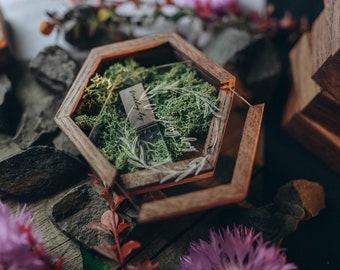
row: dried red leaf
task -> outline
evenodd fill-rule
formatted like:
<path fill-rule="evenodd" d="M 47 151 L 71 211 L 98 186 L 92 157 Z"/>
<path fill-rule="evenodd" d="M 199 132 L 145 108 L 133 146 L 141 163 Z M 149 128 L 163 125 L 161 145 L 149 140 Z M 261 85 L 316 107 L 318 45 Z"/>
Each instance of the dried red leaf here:
<path fill-rule="evenodd" d="M 118 235 L 131 226 L 130 224 L 124 222 L 126 221 L 122 220 L 124 221 L 120 223 L 117 227 L 117 231 Z"/>
<path fill-rule="evenodd" d="M 64 260 L 63 258 L 59 258 L 55 264 L 54 268 L 55 270 L 59 270 L 62 269 L 63 266 L 65 261 Z"/>
<path fill-rule="evenodd" d="M 89 227 L 94 230 L 101 231 L 109 235 L 112 235 L 112 233 L 110 229 L 104 224 L 100 222 L 96 221 L 93 221 L 89 223 Z"/>
<path fill-rule="evenodd" d="M 105 187 L 103 193 L 101 195 L 109 204 L 111 208 L 111 209 L 115 210 L 116 209 L 115 207 L 115 203 L 114 198 L 112 194 L 110 189 L 107 187 Z"/>
<path fill-rule="evenodd" d="M 114 209 L 116 210 L 121 203 L 127 198 L 121 195 L 117 195 L 116 193 L 113 194 L 114 198 Z"/>
<path fill-rule="evenodd" d="M 141 246 L 140 242 L 132 240 L 129 241 L 123 244 L 123 246 L 121 248 L 121 254 L 124 262 L 128 256 L 129 256 L 132 251 L 141 247 Z"/>
<path fill-rule="evenodd" d="M 155 269 L 160 266 L 159 262 L 153 263 L 149 260 L 139 262 L 136 266 L 130 265 L 129 265 L 125 268 L 128 270 L 151 270 Z"/>
<path fill-rule="evenodd" d="M 105 187 L 102 180 L 96 175 L 91 173 L 88 173 L 88 176 L 94 178 L 93 184 L 96 189 L 99 194 L 100 192 L 100 194 L 104 192 L 104 189 Z"/>
<path fill-rule="evenodd" d="M 105 243 L 99 246 L 95 246 L 93 249 L 97 252 L 106 257 L 113 260 L 118 263 L 120 263 L 119 256 L 116 245 L 111 245 L 107 243 Z"/>
<path fill-rule="evenodd" d="M 104 212 L 101 218 L 101 223 L 108 227 L 112 232 L 115 232 L 119 223 L 119 218 L 118 214 L 110 210 L 106 210 L 108 211 Z"/>

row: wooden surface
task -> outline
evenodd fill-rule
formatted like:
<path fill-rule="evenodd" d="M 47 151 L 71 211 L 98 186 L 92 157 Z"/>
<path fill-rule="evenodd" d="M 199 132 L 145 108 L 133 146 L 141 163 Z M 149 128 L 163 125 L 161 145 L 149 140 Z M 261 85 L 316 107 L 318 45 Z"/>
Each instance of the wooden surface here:
<path fill-rule="evenodd" d="M 329 92 L 325 91 L 321 91 L 318 95 L 314 97 L 312 101 L 302 110 L 302 114 L 313 120 L 331 132 L 335 134 L 340 135 L 340 130 L 339 126 L 340 120 L 339 118 L 340 114 L 340 102 L 335 99 Z"/>
<path fill-rule="evenodd" d="M 312 25 L 312 31 L 304 33 L 300 39 L 291 50 L 289 55 L 291 75 L 293 83 L 282 119 L 283 127 L 295 138 L 336 172 L 340 173 L 339 165 L 340 161 L 339 137 L 340 133 L 340 88 L 339 78 L 340 70 L 340 50 L 339 46 L 340 42 L 339 28 L 335 27 L 339 24 L 339 1 L 331 1 L 325 1 L 325 9 L 321 12 Z"/>
<path fill-rule="evenodd" d="M 340 44 L 340 11 L 339 13 L 340 7 L 340 2 L 337 0 L 324 0 L 324 8 L 326 15 L 327 24 L 327 28 L 323 29 L 328 32 L 330 32 L 329 33 L 331 37 L 331 54 L 334 55 L 338 53 L 339 52 Z"/>
<path fill-rule="evenodd" d="M 335 172 L 340 176 L 340 168 L 339 164 L 340 152 L 340 136 L 332 132 L 325 128 L 315 121 L 301 114 L 296 114 L 293 118 L 284 128 L 297 140 L 302 144 L 307 147 L 309 151 L 310 151 L 320 158 Z"/>
<path fill-rule="evenodd" d="M 186 253 L 190 242 L 208 233 L 210 228 L 218 226 L 218 216 L 222 214 L 228 215 L 228 209 L 221 208 L 217 207 L 212 209 L 165 220 L 158 222 L 153 222 L 146 224 L 138 224 L 131 237 L 136 240 L 142 242 L 142 247 L 134 253 L 130 259 L 132 263 L 136 263 L 143 259 L 151 259 L 155 261 L 159 261 L 162 266 L 158 269 L 171 270 L 178 269 L 178 261 L 180 256 Z M 249 137 L 253 140 L 263 139 L 263 136 L 259 136 L 256 133 L 260 132 L 260 122 L 256 123 L 257 129 L 247 124 L 248 130 L 243 131 L 246 119 L 246 114 L 241 112 L 232 112 L 229 124 L 229 128 L 223 140 L 220 157 L 218 173 L 216 171 L 216 177 L 221 177 L 229 182 L 233 174 L 235 158 L 238 152 L 250 151 L 250 153 L 242 153 L 243 158 L 239 160 L 240 171 L 244 169 L 249 170 L 253 168 L 251 161 L 254 158 L 256 160 L 253 172 L 244 172 L 244 176 L 251 174 L 252 180 L 243 178 L 241 179 L 234 179 L 235 184 L 228 189 L 228 193 L 224 193 L 225 190 L 217 187 L 216 192 L 213 197 L 217 204 L 219 199 L 226 203 L 233 194 L 238 194 L 240 199 L 244 199 L 248 192 L 249 184 L 253 187 L 249 192 L 254 201 L 262 199 L 263 193 L 259 192 L 262 188 L 262 175 L 263 163 L 262 156 L 263 147 L 259 148 L 255 157 L 250 160 L 244 160 L 245 156 L 251 155 L 255 155 L 254 148 L 256 144 L 249 141 Z M 52 205 L 68 192 L 69 189 L 55 196 L 31 203 L 28 203 L 28 208 L 34 212 L 34 223 L 39 225 L 47 248 L 52 255 L 62 256 L 65 260 L 65 267 L 62 269 L 73 270 L 82 269 L 82 260 L 78 244 L 64 234 L 52 223 L 50 218 Z M 262 117 L 263 105 L 253 107 L 247 122 L 259 121 L 258 117 Z M 17 205 L 17 201 L 4 201 L 10 204 L 14 210 Z M 247 139 L 242 141 L 245 145 L 239 147 L 242 133 Z M 118 265 L 111 263 L 112 269 L 119 269 Z M 93 179 L 87 179 L 84 182 L 92 183 Z M 241 161 L 251 162 L 243 165 Z M 214 180 L 207 183 L 215 185 Z M 246 181 L 246 186 L 239 181 Z M 197 197 L 197 202 L 203 201 Z M 263 145 L 263 140 L 259 145 Z M 181 199 L 177 201 L 181 203 Z M 243 188 L 242 192 L 239 190 Z"/>
<path fill-rule="evenodd" d="M 340 21 L 339 16 L 340 5 L 339 1 L 325 0 L 325 9 L 320 14 L 313 24 L 311 33 L 312 37 L 311 39 L 312 61 L 312 77 L 318 85 L 328 92 L 340 103 L 340 83 L 338 79 L 338 75 L 340 72 Z"/>
<path fill-rule="evenodd" d="M 267 110 L 265 134 L 266 143 L 265 160 L 266 165 L 264 169 L 254 171 L 252 183 L 264 181 L 260 176 L 265 172 L 265 190 L 270 189 L 269 196 L 274 193 L 277 187 L 292 179 L 303 178 L 319 182 L 326 188 L 326 210 L 316 219 L 302 224 L 298 231 L 284 241 L 283 247 L 287 248 L 288 259 L 297 263 L 300 269 L 339 269 L 340 263 L 338 252 L 339 235 L 337 231 L 340 225 L 339 178 L 308 151 L 282 130 L 279 124 L 281 115 L 276 116 L 273 110 Z M 137 262 L 142 258 L 151 258 L 162 263 L 160 269 L 178 269 L 177 264 L 179 256 L 186 254 L 190 241 L 196 240 L 200 237 L 206 237 L 209 228 L 222 226 L 221 217 L 231 216 L 232 212 L 224 208 L 218 208 L 214 210 L 167 221 L 166 225 L 156 224 L 157 226 L 147 225 L 147 231 L 142 249 L 132 258 L 132 262 Z M 35 222 L 42 219 L 43 237 L 51 240 L 45 244 L 59 255 L 64 257 L 66 262 L 65 269 L 82 269 L 78 245 L 61 233 L 48 219 L 48 210 L 55 198 L 49 198 L 28 206 L 37 210 L 35 214 Z M 285 1 L 275 0 L 276 7 L 284 11 L 292 7 L 301 11 L 301 15 L 305 15 L 306 9 L 312 9 L 317 0 Z M 280 85 L 280 91 L 276 91 L 281 103 L 285 102 L 278 93 L 286 92 L 290 86 L 286 77 Z M 226 144 L 222 146 L 223 153 L 228 152 L 228 154 L 237 152 L 235 144 L 230 143 L 225 139 Z M 249 189 L 251 193 L 255 191 L 255 196 L 265 198 L 256 186 Z M 13 206 L 16 207 L 16 202 L 12 202 Z M 232 134 L 229 138 L 238 136 Z M 264 164 L 261 159 L 259 163 Z M 278 45 L 283 45 L 280 41 Z"/>
<path fill-rule="evenodd" d="M 298 42 L 290 52 L 289 57 L 291 65 L 291 73 L 294 86 L 290 93 L 290 96 L 288 100 L 283 118 L 283 122 L 284 124 L 290 121 L 295 114 L 300 112 L 311 102 L 314 97 L 320 93 L 321 89 L 311 78 L 312 70 L 312 62 L 310 45 L 311 41 L 311 36 L 309 31 L 302 36 Z"/>
<path fill-rule="evenodd" d="M 289 56 L 291 65 L 291 73 L 294 87 L 291 89 L 290 96 L 286 105 L 285 112 L 283 116 L 283 126 L 287 123 L 297 114 L 301 113 L 319 123 L 320 125 L 337 134 L 340 134 L 340 129 L 338 125 L 340 112 L 340 102 L 330 93 L 319 86 L 311 77 L 313 66 L 313 60 L 317 55 L 312 54 L 311 45 L 313 41 L 311 32 L 306 32 L 290 52 Z"/>
<path fill-rule="evenodd" d="M 198 191 L 192 192 L 162 200 L 146 203 L 141 206 L 138 220 L 142 223 L 162 219 L 173 217 L 179 214 L 182 215 L 232 203 L 236 203 L 245 199 L 248 193 L 255 157 L 257 147 L 260 134 L 264 104 L 250 107 L 245 124 L 233 174 L 230 183 L 224 184 Z"/>

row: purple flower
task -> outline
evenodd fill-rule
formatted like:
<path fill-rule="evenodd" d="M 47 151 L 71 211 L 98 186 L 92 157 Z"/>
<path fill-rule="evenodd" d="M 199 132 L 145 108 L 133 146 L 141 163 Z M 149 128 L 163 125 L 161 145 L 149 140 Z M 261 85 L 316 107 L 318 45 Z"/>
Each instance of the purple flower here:
<path fill-rule="evenodd" d="M 180 8 L 188 8 L 192 10 L 198 15 L 204 17 L 213 17 L 217 14 L 228 14 L 233 8 L 237 2 L 237 0 L 173 0 L 174 5 L 178 6 Z"/>
<path fill-rule="evenodd" d="M 228 7 L 237 2 L 237 0 L 173 0 L 173 3 L 179 7 L 182 8 L 189 8 L 194 9 L 198 6 L 209 6 L 213 8 L 211 9 L 217 10 L 221 8 L 223 8 Z"/>
<path fill-rule="evenodd" d="M 294 264 L 286 262 L 286 257 L 283 249 L 276 247 L 273 243 L 264 241 L 261 233 L 255 234 L 253 229 L 249 229 L 245 227 L 241 226 L 230 230 L 228 227 L 224 230 L 218 232 L 210 230 L 210 242 L 201 240 L 198 242 L 191 243 L 188 256 L 185 256 L 180 259 L 180 270 L 266 270 L 291 270 L 298 269 Z"/>
<path fill-rule="evenodd" d="M 14 215 L 7 206 L 0 201 L 0 270 L 10 270 L 33 269 L 38 270 L 53 269 L 57 269 L 61 267 L 63 261 L 58 261 L 56 265 L 51 261 L 55 261 L 55 260 L 46 255 L 40 235 L 36 232 L 38 231 L 30 225 L 32 220 L 32 213 L 29 211 L 25 213 L 26 207 L 24 206 L 20 211 L 19 207 Z"/>

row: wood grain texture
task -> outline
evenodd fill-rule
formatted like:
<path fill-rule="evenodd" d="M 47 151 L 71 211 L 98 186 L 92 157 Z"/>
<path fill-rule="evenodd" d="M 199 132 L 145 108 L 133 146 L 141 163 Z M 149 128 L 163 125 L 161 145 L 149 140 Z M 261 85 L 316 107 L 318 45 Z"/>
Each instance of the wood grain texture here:
<path fill-rule="evenodd" d="M 326 91 L 333 95 L 336 100 L 340 101 L 340 83 L 338 79 L 338 76 L 340 72 L 340 30 L 340 2 L 335 0 L 325 0 L 325 10 L 321 12 L 317 19 L 315 21 L 312 26 L 312 41 L 311 45 L 312 53 L 312 78 Z"/>
<path fill-rule="evenodd" d="M 323 89 L 311 78 L 313 58 L 318 57 L 318 55 L 312 53 L 311 47 L 313 43 L 310 43 L 311 34 L 307 31 L 292 49 L 289 55 L 291 66 L 291 72 L 293 84 L 285 109 L 283 116 L 283 123 L 284 125 L 290 121 L 296 114 L 302 113 L 320 124 L 336 134 L 340 134 L 340 128 L 338 124 L 340 120 L 340 103 L 330 92 Z"/>
<path fill-rule="evenodd" d="M 259 137 L 262 120 L 264 105 L 260 104 L 249 108 L 238 155 L 232 179 L 230 184 L 225 184 L 202 190 L 171 197 L 161 200 L 142 204 L 139 215 L 138 220 L 141 223 L 154 221 L 195 212 L 231 203 L 239 202 L 245 198 L 247 194 L 255 157 L 256 149 Z"/>
<path fill-rule="evenodd" d="M 223 136 L 231 107 L 233 95 L 232 89 L 222 90 L 222 84 L 234 87 L 235 83 L 235 78 L 226 70 L 215 63 L 201 52 L 174 33 L 165 33 L 126 41 L 103 46 L 92 49 L 68 93 L 54 120 L 75 145 L 97 174 L 107 185 L 111 186 L 118 181 L 119 176 L 114 166 L 105 159 L 94 144 L 90 140 L 74 123 L 72 119 L 72 114 L 77 107 L 83 94 L 84 90 L 92 76 L 96 73 L 101 71 L 110 64 L 128 57 L 132 57 L 142 64 L 149 65 L 164 64 L 169 62 L 190 60 L 203 78 L 213 84 L 219 91 L 219 100 L 220 98 L 219 111 L 222 117 L 213 117 L 206 141 L 203 147 L 203 157 L 206 162 L 199 167 L 202 174 L 196 176 L 194 170 L 185 175 L 186 181 L 192 181 L 210 176 L 213 171 L 218 158 Z M 188 164 L 192 161 L 188 159 L 177 163 L 173 163 L 164 166 L 165 170 L 145 170 L 133 174 L 121 175 L 122 185 L 130 192 L 143 192 L 161 188 L 159 182 L 163 179 L 164 175 L 163 171 L 175 170 L 174 168 Z M 173 181 L 170 185 L 169 181 L 166 186 L 179 184 Z M 176 179 L 179 176 L 175 174 L 172 180 Z"/>
<path fill-rule="evenodd" d="M 332 32 L 333 23 L 338 24 L 337 17 L 340 12 L 340 9 L 334 10 L 340 1 L 325 0 L 325 7 L 313 24 L 311 32 L 304 33 L 298 42 L 293 48 L 290 53 L 291 72 L 293 81 L 293 85 L 285 109 L 282 121 L 284 129 L 288 131 L 293 137 L 321 159 L 332 169 L 339 174 L 339 145 L 340 125 L 340 89 L 339 76 L 340 72 L 339 49 L 335 50 L 331 49 L 339 43 L 333 41 L 338 39 L 337 35 Z"/>
<path fill-rule="evenodd" d="M 313 120 L 301 114 L 296 114 L 293 119 L 287 123 L 284 127 L 287 132 L 299 142 L 303 145 L 312 153 L 317 156 L 326 164 L 333 170 L 340 175 L 340 136 L 328 130 Z"/>
<path fill-rule="evenodd" d="M 333 97 L 328 91 L 322 91 L 300 112 L 304 115 L 312 119 L 319 124 L 331 132 L 336 133 L 334 134 L 340 135 L 340 102 Z"/>
<path fill-rule="evenodd" d="M 332 57 L 332 39 L 330 29 L 328 26 L 326 12 L 322 11 L 313 23 L 311 33 L 311 52 L 312 50 L 311 56 L 312 70 L 311 74 L 316 73 L 328 59 Z"/>
<path fill-rule="evenodd" d="M 340 2 L 337 0 L 324 0 L 324 6 L 327 24 L 326 28 L 323 30 L 329 32 L 331 37 L 331 51 L 332 55 L 334 55 L 338 53 L 340 46 Z"/>
<path fill-rule="evenodd" d="M 321 89 L 311 78 L 312 72 L 312 55 L 310 47 L 311 38 L 311 34 L 309 32 L 305 32 L 295 46 L 292 49 L 289 54 L 289 56 L 291 67 L 291 73 L 294 86 L 290 93 L 283 117 L 283 123 L 287 123 L 294 115 L 304 109 L 317 94 L 320 93 Z"/>

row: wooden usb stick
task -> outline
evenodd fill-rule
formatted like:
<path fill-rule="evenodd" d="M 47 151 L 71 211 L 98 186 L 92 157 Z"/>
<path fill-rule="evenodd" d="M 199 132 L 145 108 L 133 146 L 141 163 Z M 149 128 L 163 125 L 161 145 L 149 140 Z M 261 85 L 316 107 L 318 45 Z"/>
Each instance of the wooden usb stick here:
<path fill-rule="evenodd" d="M 119 92 L 125 111 L 130 122 L 133 127 L 136 128 L 139 136 L 140 145 L 145 146 L 143 147 L 146 154 L 146 163 L 151 167 L 160 165 L 168 163 L 172 161 L 170 153 L 167 148 L 159 126 L 155 121 L 155 117 L 149 101 L 146 95 L 144 95 L 144 87 L 141 83 L 125 89 Z M 162 156 L 161 160 L 152 160 L 148 154 L 148 151 L 152 151 L 155 149 L 152 149 L 157 142 L 158 146 L 160 143 L 163 144 L 162 150 L 167 152 L 160 155 Z"/>

